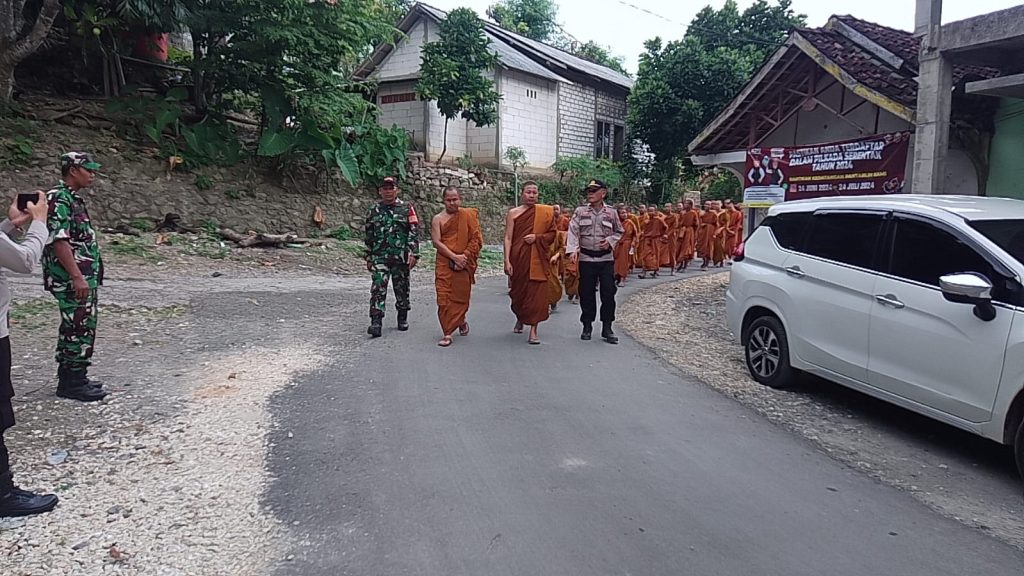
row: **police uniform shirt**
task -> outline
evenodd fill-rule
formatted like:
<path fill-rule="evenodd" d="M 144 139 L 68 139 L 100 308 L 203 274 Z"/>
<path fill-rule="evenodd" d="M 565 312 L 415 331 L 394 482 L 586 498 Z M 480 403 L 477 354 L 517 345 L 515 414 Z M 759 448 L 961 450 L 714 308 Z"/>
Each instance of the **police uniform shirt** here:
<path fill-rule="evenodd" d="M 579 262 L 614 262 L 614 249 L 623 234 L 623 229 L 617 213 L 611 206 L 605 205 L 598 209 L 594 209 L 589 204 L 576 209 L 570 223 L 566 249 L 566 253 L 570 255 L 579 250 L 580 254 Z M 600 248 L 601 240 L 607 240 L 609 244 L 609 249 Z"/>

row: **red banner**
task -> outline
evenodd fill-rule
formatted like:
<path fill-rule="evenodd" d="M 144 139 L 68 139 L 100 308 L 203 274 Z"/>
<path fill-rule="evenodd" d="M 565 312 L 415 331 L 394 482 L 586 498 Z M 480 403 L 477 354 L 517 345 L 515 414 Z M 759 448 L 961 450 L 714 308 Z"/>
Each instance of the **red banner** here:
<path fill-rule="evenodd" d="M 799 147 L 748 149 L 745 177 L 745 204 L 754 207 L 770 205 L 780 201 L 833 196 L 903 193 L 910 136 L 910 132 L 897 132 L 841 142 Z"/>

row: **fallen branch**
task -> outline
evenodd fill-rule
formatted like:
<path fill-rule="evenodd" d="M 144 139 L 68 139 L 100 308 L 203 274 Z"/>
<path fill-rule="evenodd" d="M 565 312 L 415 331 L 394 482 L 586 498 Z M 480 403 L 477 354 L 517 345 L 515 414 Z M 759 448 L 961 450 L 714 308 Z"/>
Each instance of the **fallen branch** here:
<path fill-rule="evenodd" d="M 314 246 L 322 246 L 327 243 L 321 240 L 300 237 L 292 233 L 284 234 L 272 234 L 252 232 L 244 235 L 228 228 L 222 228 L 217 231 L 222 238 L 234 242 L 240 247 L 244 248 L 253 247 L 270 247 L 279 248 L 291 244 L 300 244 Z"/>

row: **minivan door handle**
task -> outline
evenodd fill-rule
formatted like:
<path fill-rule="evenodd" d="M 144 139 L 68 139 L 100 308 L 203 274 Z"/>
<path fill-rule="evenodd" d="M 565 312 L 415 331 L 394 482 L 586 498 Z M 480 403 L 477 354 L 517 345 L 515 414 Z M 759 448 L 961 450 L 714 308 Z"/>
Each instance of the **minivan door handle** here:
<path fill-rule="evenodd" d="M 789 275 L 796 278 L 802 278 L 807 275 L 801 270 L 799 266 L 793 266 L 785 269 L 785 272 Z"/>
<path fill-rule="evenodd" d="M 875 297 L 876 301 L 883 305 L 891 307 L 897 309 L 901 309 L 905 307 L 905 304 L 902 302 L 895 296 L 891 294 L 887 294 L 885 295 L 876 295 Z"/>

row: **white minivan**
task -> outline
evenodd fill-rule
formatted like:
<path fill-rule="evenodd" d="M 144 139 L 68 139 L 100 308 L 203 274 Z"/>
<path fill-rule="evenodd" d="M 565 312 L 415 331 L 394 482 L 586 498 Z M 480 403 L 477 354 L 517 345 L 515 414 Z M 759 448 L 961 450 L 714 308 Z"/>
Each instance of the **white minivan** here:
<path fill-rule="evenodd" d="M 798 372 L 811 373 L 1013 447 L 1019 470 L 1024 477 L 1024 251 L 1024 200 L 979 197 L 893 195 L 815 199 L 777 204 L 750 235 L 733 266 L 726 300 L 729 325 L 745 349 L 747 366 L 754 380 L 779 389 L 792 384 Z"/>

